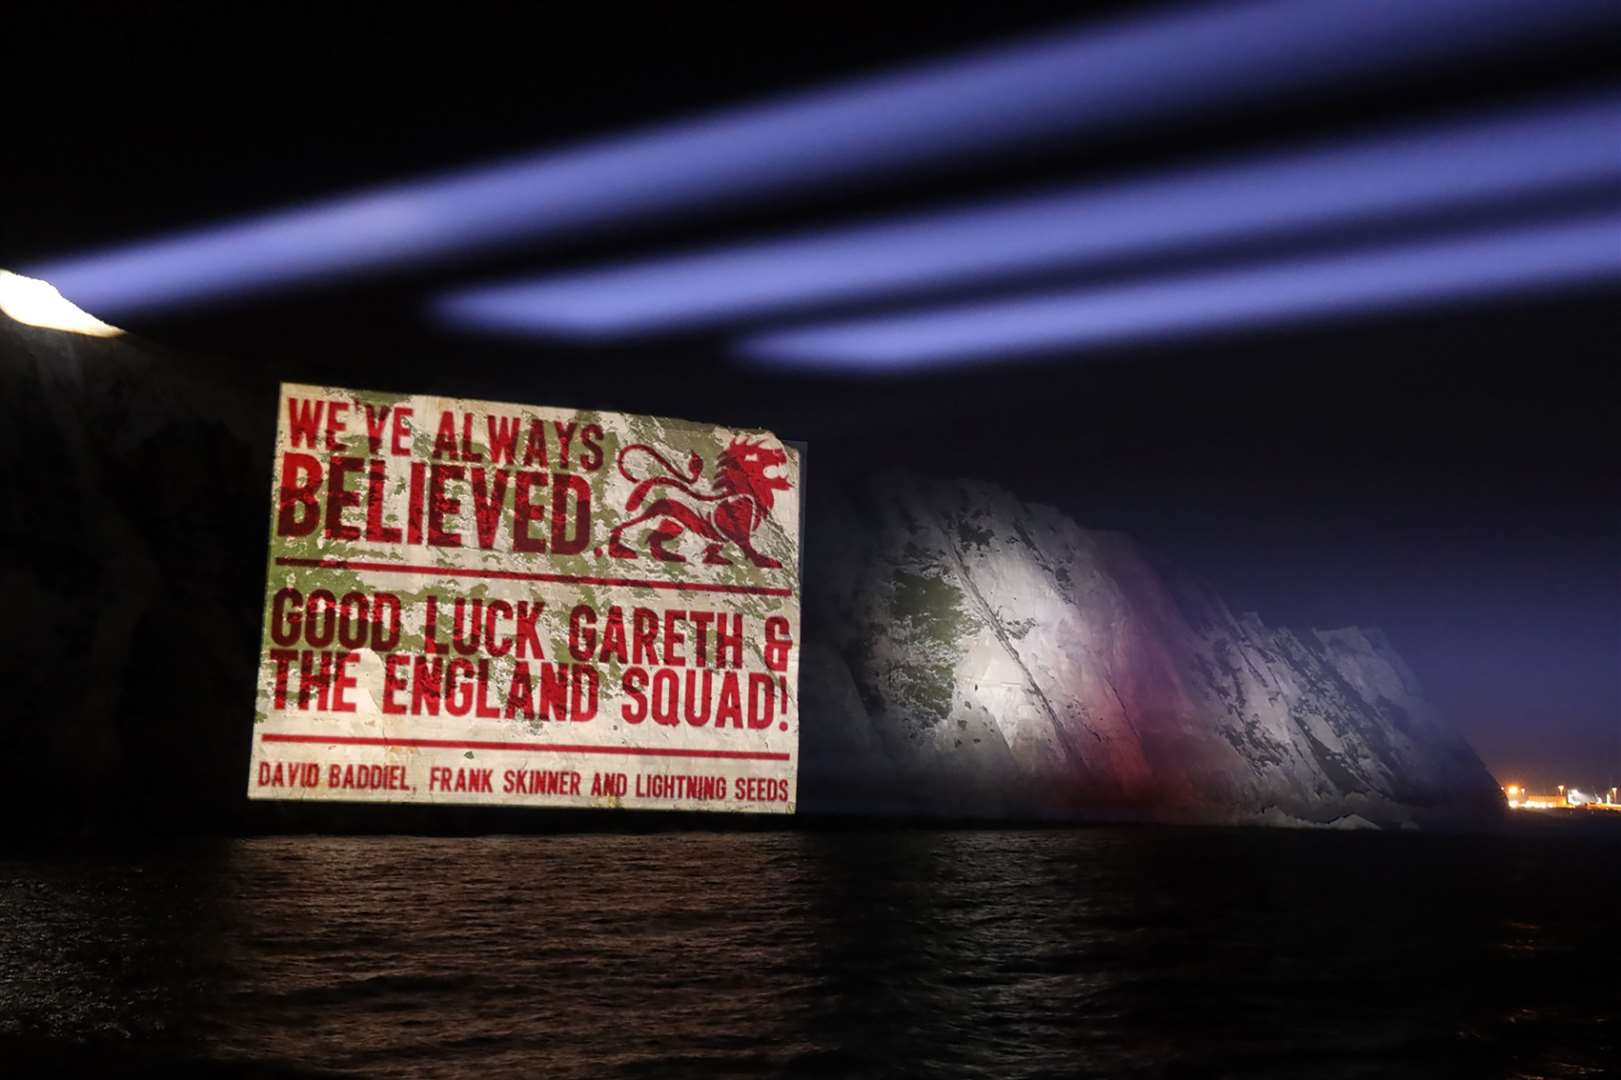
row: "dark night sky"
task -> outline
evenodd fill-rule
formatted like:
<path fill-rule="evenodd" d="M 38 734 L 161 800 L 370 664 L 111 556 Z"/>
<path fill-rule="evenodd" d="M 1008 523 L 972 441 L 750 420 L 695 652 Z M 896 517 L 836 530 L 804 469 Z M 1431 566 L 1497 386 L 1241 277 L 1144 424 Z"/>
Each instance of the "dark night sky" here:
<path fill-rule="evenodd" d="M 812 461 L 846 469 L 872 464 L 981 475 L 1068 510 L 1085 525 L 1126 529 L 1273 623 L 1383 625 L 1500 778 L 1598 785 L 1621 782 L 1621 531 L 1614 354 L 1621 318 L 1613 288 L 1118 349 L 942 375 L 866 380 L 769 374 L 733 366 L 719 337 L 694 335 L 643 345 L 576 347 L 453 337 L 421 320 L 421 302 L 445 282 L 572 265 L 1152 167 L 1606 85 L 1615 78 L 1613 42 L 1575 39 L 1531 53 L 1108 133 L 1082 144 L 983 157 L 914 175 L 554 245 L 123 324 L 158 341 L 296 379 L 668 413 L 765 426 L 812 443 Z M 1123 6 L 941 4 L 913 19 L 829 3 L 632 11 L 609 5 L 522 19 L 528 5 L 330 12 L 320 5 L 145 16 L 114 7 L 25 2 L 9 12 L 0 57 L 8 97 L 0 265 L 15 269 L 44 258 L 626 128 L 1106 14 Z"/>

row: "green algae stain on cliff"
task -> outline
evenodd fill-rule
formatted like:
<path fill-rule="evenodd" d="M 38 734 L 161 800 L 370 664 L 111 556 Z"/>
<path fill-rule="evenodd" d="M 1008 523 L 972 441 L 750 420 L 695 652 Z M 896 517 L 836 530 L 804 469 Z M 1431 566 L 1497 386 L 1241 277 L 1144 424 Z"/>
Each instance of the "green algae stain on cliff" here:
<path fill-rule="evenodd" d="M 906 715 L 916 717 L 922 727 L 933 727 L 950 716 L 955 685 L 955 667 L 965 639 L 979 624 L 964 611 L 962 590 L 943 577 L 898 570 L 894 574 L 888 612 L 890 626 L 904 660 L 894 664 L 886 673 L 893 701 Z"/>
<path fill-rule="evenodd" d="M 944 579 L 896 570 L 891 610 L 894 619 L 908 623 L 918 635 L 945 648 L 955 648 L 962 637 L 972 626 L 972 621 L 963 611 L 961 590 Z"/>

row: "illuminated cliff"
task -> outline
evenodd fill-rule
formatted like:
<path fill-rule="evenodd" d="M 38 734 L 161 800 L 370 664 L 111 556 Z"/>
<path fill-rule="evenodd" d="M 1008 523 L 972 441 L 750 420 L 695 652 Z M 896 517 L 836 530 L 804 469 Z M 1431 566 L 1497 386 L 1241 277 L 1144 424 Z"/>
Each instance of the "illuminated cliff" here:
<path fill-rule="evenodd" d="M 1422 699 L 1412 675 L 1376 631 L 1298 632 L 1267 627 L 1196 588 L 1170 589 L 1124 536 L 1086 531 L 1059 513 L 985 484 L 902 476 L 841 478 L 818 475 L 807 506 L 800 799 L 802 811 L 1396 825 L 1477 816 L 1500 806 L 1500 794 L 1470 749 Z M 11 613 L 7 707 L 0 715 L 0 802 L 19 822 L 225 828 L 241 810 L 259 638 L 275 379 L 97 331 L 65 332 L 0 316 L 0 375 L 8 471 L 4 582 Z"/>
<path fill-rule="evenodd" d="M 1255 615 L 1236 616 L 1213 594 L 1194 585 L 1169 588 L 1126 536 L 1084 530 L 1051 507 L 1026 504 L 990 484 L 889 475 L 821 498 L 811 516 L 802 790 L 805 807 L 888 808 L 908 803 L 936 813 L 1138 816 L 1178 820 L 1391 825 L 1487 814 L 1500 802 L 1495 785 L 1469 746 L 1425 703 L 1415 678 L 1378 630 L 1302 631 L 1266 627 Z"/>

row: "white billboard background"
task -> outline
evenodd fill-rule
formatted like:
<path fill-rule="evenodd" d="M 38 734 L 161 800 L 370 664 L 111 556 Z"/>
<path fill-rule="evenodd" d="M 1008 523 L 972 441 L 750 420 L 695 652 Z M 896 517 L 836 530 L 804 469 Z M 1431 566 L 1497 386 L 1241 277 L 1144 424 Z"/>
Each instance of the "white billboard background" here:
<path fill-rule="evenodd" d="M 282 387 L 271 492 L 271 537 L 249 792 L 251 798 L 778 812 L 792 813 L 797 798 L 800 506 L 799 454 L 770 434 L 660 418 L 288 384 Z"/>

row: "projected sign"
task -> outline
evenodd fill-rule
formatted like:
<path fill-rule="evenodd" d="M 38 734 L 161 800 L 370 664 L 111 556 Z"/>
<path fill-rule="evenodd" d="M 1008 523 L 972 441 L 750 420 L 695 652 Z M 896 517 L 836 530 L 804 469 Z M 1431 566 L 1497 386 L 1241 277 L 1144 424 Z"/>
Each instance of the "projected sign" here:
<path fill-rule="evenodd" d="M 251 798 L 792 812 L 797 798 L 800 475 L 798 454 L 771 435 L 668 419 L 284 384 L 271 493 L 271 542 L 249 791 Z"/>

